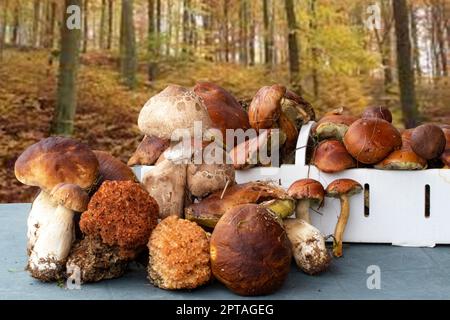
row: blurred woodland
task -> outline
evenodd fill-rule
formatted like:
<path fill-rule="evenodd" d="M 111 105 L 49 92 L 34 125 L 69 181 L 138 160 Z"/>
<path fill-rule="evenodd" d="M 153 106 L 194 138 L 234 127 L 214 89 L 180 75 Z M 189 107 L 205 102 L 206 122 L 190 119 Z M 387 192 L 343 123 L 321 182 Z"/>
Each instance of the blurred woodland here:
<path fill-rule="evenodd" d="M 390 107 L 397 127 L 410 127 L 425 121 L 450 123 L 450 0 L 224 0 L 0 0 L 0 202 L 29 202 L 35 193 L 34 189 L 22 186 L 14 177 L 14 163 L 18 155 L 29 145 L 51 134 L 70 135 L 87 143 L 94 149 L 106 150 L 126 161 L 142 138 L 136 124 L 139 110 L 150 97 L 171 83 L 190 86 L 201 80 L 212 81 L 230 91 L 244 104 L 248 103 L 259 88 L 267 84 L 280 83 L 288 86 L 312 103 L 319 117 L 326 111 L 342 107 L 357 115 L 368 105 L 382 105 Z M 80 8 L 81 29 L 69 29 L 66 23 L 70 16 L 66 9 L 73 4 Z M 380 28 L 369 28 L 368 21 L 378 9 L 380 14 Z"/>

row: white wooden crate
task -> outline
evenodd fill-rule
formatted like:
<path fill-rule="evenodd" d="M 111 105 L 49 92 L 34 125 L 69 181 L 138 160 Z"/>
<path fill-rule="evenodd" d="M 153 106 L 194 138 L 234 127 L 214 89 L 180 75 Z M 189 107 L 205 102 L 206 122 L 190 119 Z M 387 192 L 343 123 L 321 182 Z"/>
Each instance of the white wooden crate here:
<path fill-rule="evenodd" d="M 302 127 L 298 140 L 296 157 L 294 165 L 283 165 L 279 168 L 256 168 L 236 172 L 236 182 L 241 183 L 259 180 L 269 180 L 278 181 L 284 188 L 288 188 L 294 181 L 304 178 L 312 178 L 321 182 L 325 187 L 335 179 L 344 178 L 354 179 L 369 190 L 369 203 L 368 212 L 364 211 L 364 193 L 353 196 L 350 201 L 350 216 L 344 236 L 344 242 L 373 243 L 390 243 L 394 245 L 407 246 L 433 247 L 437 244 L 450 244 L 450 169 L 434 169 L 419 171 L 392 171 L 372 169 L 354 169 L 346 170 L 337 174 L 327 174 L 320 171 L 314 166 L 305 164 L 306 147 L 313 121 Z M 321 214 L 311 211 L 312 223 L 325 234 L 332 234 L 340 211 L 340 204 L 338 199 L 326 198 L 324 207 L 319 210 Z M 151 170 L 151 166 L 134 167 L 137 177 L 141 180 L 146 171 Z M 426 190 L 429 186 L 429 212 L 426 214 Z"/>

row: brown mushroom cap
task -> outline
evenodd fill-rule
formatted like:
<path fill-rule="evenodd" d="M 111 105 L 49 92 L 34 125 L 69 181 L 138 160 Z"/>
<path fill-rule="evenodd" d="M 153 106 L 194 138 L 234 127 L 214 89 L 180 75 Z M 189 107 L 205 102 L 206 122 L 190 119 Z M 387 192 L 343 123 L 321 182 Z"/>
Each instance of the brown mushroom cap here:
<path fill-rule="evenodd" d="M 212 274 L 210 266 L 209 239 L 205 231 L 195 223 L 173 216 L 169 216 L 160 222 L 152 233 L 148 243 L 149 255 L 148 275 L 151 282 L 158 287 L 171 290 L 178 289 L 193 289 L 202 285 L 210 281 Z"/>
<path fill-rule="evenodd" d="M 337 114 L 335 115 L 329 115 L 324 117 L 319 120 L 312 130 L 314 135 L 316 135 L 320 140 L 325 139 L 331 138 L 339 140 L 342 140 L 350 125 L 359 118 L 349 115 L 345 115 Z"/>
<path fill-rule="evenodd" d="M 361 192 L 362 190 L 362 186 L 357 182 L 351 179 L 338 179 L 330 183 L 326 189 L 326 196 L 335 198 L 339 198 L 342 195 L 353 195 Z"/>
<path fill-rule="evenodd" d="M 126 165 L 121 161 L 113 156 L 109 152 L 95 150 L 94 153 L 98 159 L 99 165 L 99 174 L 101 179 L 100 183 L 106 180 L 115 180 L 120 181 L 129 180 L 133 181 L 137 179 L 136 178 L 132 170 Z"/>
<path fill-rule="evenodd" d="M 366 119 L 367 118 L 379 118 L 384 120 L 390 123 L 392 123 L 392 115 L 388 108 L 380 106 L 376 106 L 378 107 L 369 107 L 365 109 L 362 115 L 362 118 Z"/>
<path fill-rule="evenodd" d="M 98 161 L 94 153 L 90 150 L 88 146 L 73 139 L 62 137 L 49 137 L 38 142 L 30 146 L 20 155 L 15 164 L 15 174 L 17 179 L 21 182 L 27 185 L 39 187 L 48 193 L 57 185 L 61 183 L 73 184 L 78 186 L 83 189 L 88 189 L 93 185 L 97 177 L 99 165 Z"/>
<path fill-rule="evenodd" d="M 152 231 L 156 227 L 159 208 L 157 203 L 139 184 L 132 181 L 105 181 L 91 199 L 88 206 L 88 210 L 81 215 L 80 224 L 80 228 L 85 235 L 95 237 L 100 237 L 105 245 L 112 246 L 117 246 L 121 257 L 125 259 L 133 259 L 139 248 L 145 247 Z"/>
<path fill-rule="evenodd" d="M 289 196 L 295 199 L 300 200 L 305 199 L 312 200 L 317 202 L 320 207 L 323 202 L 325 192 L 321 183 L 313 179 L 303 179 L 295 181 L 289 188 L 288 191 Z"/>
<path fill-rule="evenodd" d="M 351 156 L 348 152 L 344 145 L 340 141 L 336 140 L 325 140 L 320 143 L 317 147 L 314 153 L 313 160 L 314 165 L 322 171 L 326 173 L 334 173 L 342 171 L 348 169 L 356 167 L 356 162 Z"/>
<path fill-rule="evenodd" d="M 55 202 L 59 205 L 61 205 L 70 210 L 78 212 L 82 212 L 86 210 L 89 202 L 89 197 L 87 193 L 77 185 L 70 184 L 64 183 L 60 183 L 53 188 L 50 194 L 51 198 Z"/>
<path fill-rule="evenodd" d="M 137 148 L 133 155 L 129 158 L 127 165 L 130 166 L 141 165 L 145 165 L 149 166 L 154 164 L 165 150 L 170 146 L 170 141 L 167 139 L 161 139 L 154 136 L 150 137 L 146 135 L 140 143 Z"/>
<path fill-rule="evenodd" d="M 447 149 L 441 156 L 441 161 L 443 162 L 444 166 L 446 166 L 448 169 L 450 166 L 450 149 Z"/>
<path fill-rule="evenodd" d="M 202 122 L 202 129 L 203 133 L 212 127 L 212 122 L 207 111 L 202 99 L 192 91 L 180 86 L 174 85 L 170 85 L 158 94 L 152 97 L 144 106 L 141 110 L 139 115 L 138 122 L 139 129 L 145 134 L 149 136 L 154 136 L 163 139 L 173 139 L 172 134 L 178 129 L 186 130 L 193 138 L 194 134 L 194 122 Z"/>
<path fill-rule="evenodd" d="M 411 136 L 411 146 L 414 151 L 420 156 L 427 160 L 431 160 L 437 158 L 442 154 L 445 149 L 446 141 L 445 135 L 443 131 L 439 126 L 432 124 L 424 124 L 414 129 Z"/>
<path fill-rule="evenodd" d="M 212 272 L 216 278 L 234 292 L 240 295 L 249 296 L 269 294 L 280 288 L 289 273 L 292 254 L 290 242 L 284 229 L 275 216 L 266 209 L 260 206 L 251 204 L 237 207 L 230 210 L 222 217 L 212 233 L 210 251 Z"/>
<path fill-rule="evenodd" d="M 250 126 L 248 115 L 236 99 L 227 91 L 218 85 L 208 82 L 198 82 L 193 90 L 196 94 L 202 98 L 213 124 L 213 126 L 221 130 L 223 137 L 226 137 L 226 129 L 248 129 Z"/>
<path fill-rule="evenodd" d="M 257 93 L 250 104 L 248 112 L 249 116 L 249 120 L 251 127 L 257 130 L 262 129 L 268 129 L 272 128 L 277 121 L 280 115 L 281 111 L 281 101 L 284 96 L 286 92 L 286 87 L 279 85 L 274 85 L 272 86 L 266 86 L 261 88 Z"/>
<path fill-rule="evenodd" d="M 401 147 L 402 143 L 401 136 L 397 129 L 388 122 L 378 118 L 359 119 L 350 126 L 344 138 L 344 144 L 350 154 L 358 161 L 365 164 L 374 164 L 379 162 L 389 155 L 392 151 Z"/>

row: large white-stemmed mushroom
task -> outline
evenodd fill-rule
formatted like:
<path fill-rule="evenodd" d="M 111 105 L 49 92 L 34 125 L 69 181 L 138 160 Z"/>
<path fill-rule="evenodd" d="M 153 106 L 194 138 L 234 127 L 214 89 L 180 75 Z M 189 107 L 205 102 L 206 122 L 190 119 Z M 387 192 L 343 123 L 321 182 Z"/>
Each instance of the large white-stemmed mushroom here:
<path fill-rule="evenodd" d="M 311 179 L 302 179 L 293 183 L 288 190 L 288 195 L 297 200 L 296 215 L 296 219 L 285 219 L 284 224 L 289 240 L 291 241 L 294 258 L 298 267 L 304 272 L 311 275 L 317 274 L 326 270 L 330 264 L 331 258 L 330 254 L 327 250 L 324 237 L 319 230 L 310 224 L 309 207 L 315 203 L 319 208 L 322 204 L 324 199 L 324 188 L 318 181 Z"/>
<path fill-rule="evenodd" d="M 28 263 L 27 267 L 33 277 L 46 281 L 52 281 L 62 278 L 64 274 L 65 262 L 74 239 L 74 212 L 80 212 L 85 210 L 89 201 L 88 192 L 95 182 L 97 178 L 99 163 L 94 153 L 85 145 L 69 138 L 57 137 L 49 137 L 29 147 L 20 155 L 15 164 L 15 174 L 18 180 L 24 184 L 41 188 L 41 192 L 34 201 L 28 219 Z"/>
<path fill-rule="evenodd" d="M 333 253 L 335 257 L 341 257 L 343 253 L 342 245 L 344 232 L 349 218 L 350 212 L 349 198 L 353 195 L 362 192 L 362 186 L 357 182 L 351 179 L 338 179 L 329 184 L 326 190 L 326 196 L 340 199 L 341 206 L 341 210 L 337 224 L 336 224 L 334 236 L 335 240 L 335 244 L 333 248 Z"/>

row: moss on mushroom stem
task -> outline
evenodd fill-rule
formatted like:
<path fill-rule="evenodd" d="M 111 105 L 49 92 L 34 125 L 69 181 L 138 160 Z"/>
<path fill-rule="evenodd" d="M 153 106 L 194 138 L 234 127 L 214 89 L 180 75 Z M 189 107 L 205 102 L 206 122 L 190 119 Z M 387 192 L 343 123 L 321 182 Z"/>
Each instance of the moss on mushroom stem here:
<path fill-rule="evenodd" d="M 343 255 L 342 243 L 343 239 L 343 235 L 348 221 L 349 215 L 349 195 L 344 194 L 340 196 L 341 211 L 335 229 L 334 238 L 335 236 L 335 243 L 333 247 L 333 252 L 334 256 L 339 257 Z"/>

